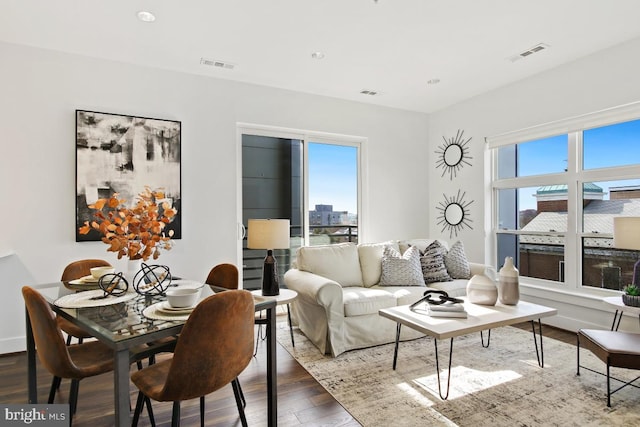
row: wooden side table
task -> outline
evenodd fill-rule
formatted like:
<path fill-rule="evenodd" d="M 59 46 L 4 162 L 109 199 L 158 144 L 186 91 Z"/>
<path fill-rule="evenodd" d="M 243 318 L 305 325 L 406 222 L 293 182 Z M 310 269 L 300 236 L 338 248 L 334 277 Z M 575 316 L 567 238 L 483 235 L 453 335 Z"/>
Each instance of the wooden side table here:
<path fill-rule="evenodd" d="M 281 288 L 279 291 L 279 295 L 273 296 L 263 296 L 260 289 L 251 291 L 252 295 L 258 296 L 262 298 L 274 300 L 276 301 L 276 305 L 282 305 L 286 304 L 287 308 L 288 324 L 289 324 L 292 346 L 295 347 L 294 337 L 292 327 L 291 317 L 290 312 L 290 308 L 289 304 L 297 298 L 298 294 L 296 291 L 288 289 Z M 258 337 L 256 341 L 256 350 L 257 348 L 257 342 L 260 337 L 260 333 L 258 333 Z"/>
<path fill-rule="evenodd" d="M 640 307 L 636 307 L 625 305 L 622 301 L 622 296 L 614 296 L 612 297 L 607 297 L 603 298 L 603 302 L 609 306 L 615 308 L 615 312 L 613 322 L 611 328 L 612 331 L 617 331 L 624 311 L 626 311 L 637 314 L 640 322 Z"/>

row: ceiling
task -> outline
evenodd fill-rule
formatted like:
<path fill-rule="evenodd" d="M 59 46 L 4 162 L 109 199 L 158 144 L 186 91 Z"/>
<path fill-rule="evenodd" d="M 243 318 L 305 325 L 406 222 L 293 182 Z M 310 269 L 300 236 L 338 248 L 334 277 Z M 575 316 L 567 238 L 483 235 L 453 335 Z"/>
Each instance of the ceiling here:
<path fill-rule="evenodd" d="M 1 0 L 0 5 L 0 41 L 26 45 L 217 78 L 246 82 L 408 110 L 428 113 L 640 36 L 640 0 L 624 0 L 333 0 Z M 201 57 L 235 64 L 233 69 L 201 65 Z M 541 43 L 549 48 L 515 61 L 509 59 Z M 149 10 L 157 16 L 154 23 L 143 23 L 135 17 L 139 10 Z M 324 60 L 312 59 L 312 52 L 324 52 Z M 361 94 L 362 89 L 377 92 L 375 96 Z"/>

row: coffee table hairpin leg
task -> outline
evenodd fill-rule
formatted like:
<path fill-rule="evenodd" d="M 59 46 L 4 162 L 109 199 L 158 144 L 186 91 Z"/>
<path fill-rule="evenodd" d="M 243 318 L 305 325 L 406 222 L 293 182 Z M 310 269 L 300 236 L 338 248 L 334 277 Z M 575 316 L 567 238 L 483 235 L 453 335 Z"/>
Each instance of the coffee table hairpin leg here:
<path fill-rule="evenodd" d="M 488 331 L 488 336 L 487 341 L 485 346 L 485 344 L 483 336 L 483 331 L 480 331 L 481 339 L 481 343 L 483 348 L 488 348 L 490 344 L 491 330 L 490 328 Z"/>
<path fill-rule="evenodd" d="M 538 364 L 541 368 L 544 368 L 544 355 L 542 339 L 542 326 L 541 321 L 542 320 L 538 319 L 539 328 L 540 342 L 540 352 L 538 352 L 538 344 L 535 327 L 535 321 L 531 320 L 532 329 L 537 358 Z"/>
<path fill-rule="evenodd" d="M 439 362 L 437 342 L 437 339 L 434 338 L 435 351 L 436 365 L 436 369 L 438 385 L 438 389 L 439 395 L 442 400 L 447 400 L 449 395 L 451 374 L 452 355 L 453 345 L 453 336 L 450 340 L 450 346 L 448 367 L 447 380 L 447 387 L 445 396 L 442 395 L 440 375 Z"/>
<path fill-rule="evenodd" d="M 398 322 L 397 325 L 396 336 L 394 352 L 393 365 L 393 370 L 396 370 L 396 365 L 398 352 L 399 344 L 399 340 L 401 329 L 401 323 Z"/>

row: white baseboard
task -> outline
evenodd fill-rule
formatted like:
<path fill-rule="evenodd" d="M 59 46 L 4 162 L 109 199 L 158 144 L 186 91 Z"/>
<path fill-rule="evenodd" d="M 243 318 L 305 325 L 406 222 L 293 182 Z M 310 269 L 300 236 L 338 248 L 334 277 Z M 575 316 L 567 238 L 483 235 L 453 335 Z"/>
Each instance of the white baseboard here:
<path fill-rule="evenodd" d="M 0 342 L 0 354 L 13 353 L 26 351 L 26 337 L 16 337 L 1 339 Z"/>

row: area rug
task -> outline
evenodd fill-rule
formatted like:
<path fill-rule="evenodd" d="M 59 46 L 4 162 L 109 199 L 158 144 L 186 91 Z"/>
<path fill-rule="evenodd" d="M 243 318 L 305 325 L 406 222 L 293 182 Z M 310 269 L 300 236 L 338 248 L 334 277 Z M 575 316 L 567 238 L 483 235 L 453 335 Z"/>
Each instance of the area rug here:
<path fill-rule="evenodd" d="M 576 376 L 576 347 L 550 338 L 544 338 L 544 368 L 538 367 L 532 333 L 512 327 L 499 328 L 492 331 L 489 348 L 482 348 L 479 333 L 454 339 L 449 400 L 440 399 L 436 380 L 434 344 L 430 337 L 400 343 L 397 371 L 392 370 L 393 344 L 347 352 L 334 359 L 323 355 L 298 330 L 294 330 L 296 348 L 291 345 L 288 325 L 282 324 L 278 329 L 278 342 L 363 426 L 510 426 L 640 426 L 640 389 L 628 386 L 613 395 L 611 408 L 606 407 L 606 378 L 583 369 L 580 376 Z M 605 365 L 587 350 L 581 349 L 581 363 L 604 373 Z M 440 368 L 446 370 L 449 340 L 439 341 Z M 627 380 L 635 378 L 637 371 L 612 368 L 612 375 Z M 440 378 L 446 380 L 446 371 Z M 618 386 L 612 380 L 612 389 Z"/>

